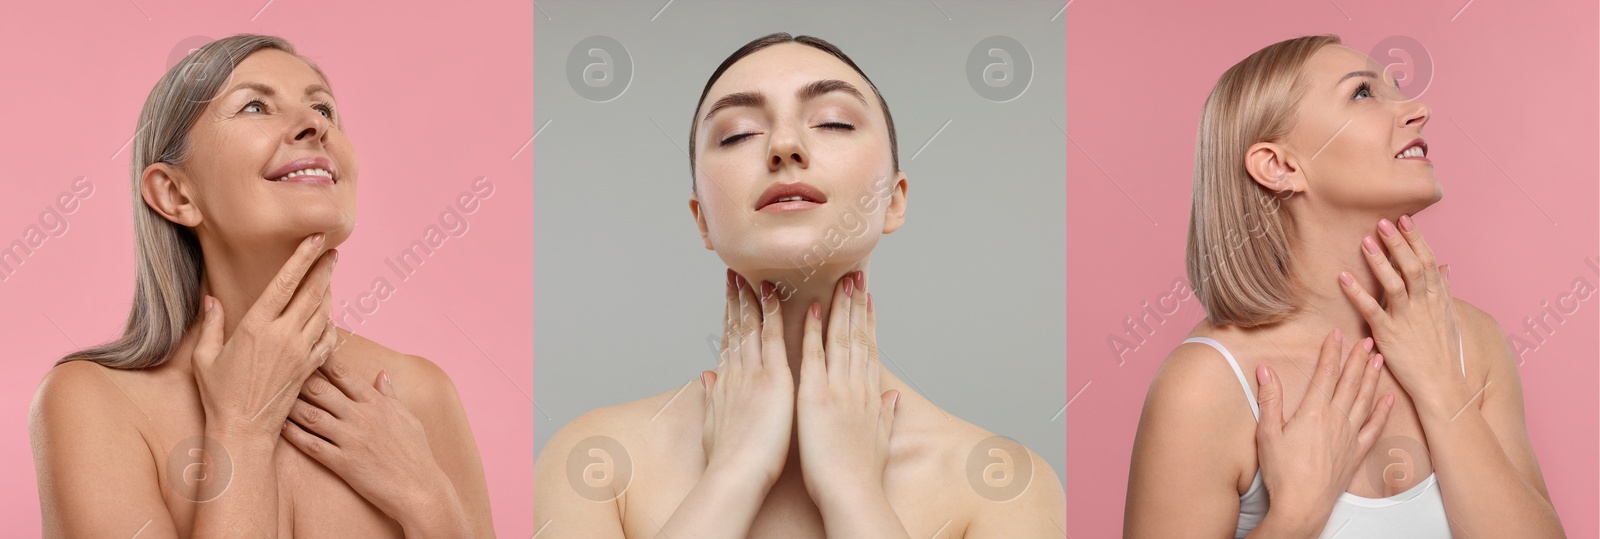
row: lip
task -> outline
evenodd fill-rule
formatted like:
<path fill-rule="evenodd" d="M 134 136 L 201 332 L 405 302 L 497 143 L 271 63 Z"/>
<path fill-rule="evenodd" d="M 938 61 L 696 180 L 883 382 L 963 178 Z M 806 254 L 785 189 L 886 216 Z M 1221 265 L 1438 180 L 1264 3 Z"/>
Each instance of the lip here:
<path fill-rule="evenodd" d="M 1408 157 L 1400 158 L 1400 160 L 1410 160 L 1426 162 L 1431 164 L 1431 160 L 1427 158 L 1428 146 L 1424 139 L 1419 137 L 1413 140 L 1393 154 L 1391 154 L 1391 157 L 1405 151 L 1414 146 L 1422 149 L 1423 155 L 1419 157 Z"/>
<path fill-rule="evenodd" d="M 265 174 L 264 178 L 275 183 L 322 183 L 326 184 L 337 183 L 337 179 L 340 173 L 327 158 L 319 156 L 309 156 L 295 159 Z M 328 171 L 332 176 L 323 176 L 303 175 L 288 179 L 276 180 L 295 171 L 318 168 Z"/>
<path fill-rule="evenodd" d="M 797 181 L 790 183 L 776 183 L 768 187 L 762 194 L 755 205 L 755 210 L 772 213 L 780 213 L 813 208 L 826 203 L 828 199 L 821 191 L 806 183 Z M 791 196 L 800 196 L 806 199 L 798 201 L 774 202 L 779 199 Z"/>

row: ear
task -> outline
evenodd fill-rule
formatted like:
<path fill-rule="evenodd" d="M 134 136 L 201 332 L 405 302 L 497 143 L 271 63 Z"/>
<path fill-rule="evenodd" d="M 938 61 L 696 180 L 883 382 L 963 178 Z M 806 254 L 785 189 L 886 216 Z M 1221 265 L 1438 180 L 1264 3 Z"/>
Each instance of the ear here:
<path fill-rule="evenodd" d="M 141 195 L 147 205 L 167 220 L 192 228 L 199 225 L 204 219 L 182 172 L 166 163 L 159 162 L 150 165 L 143 171 L 140 185 Z"/>
<path fill-rule="evenodd" d="M 904 222 L 907 202 L 908 178 L 904 171 L 895 172 L 896 181 L 888 192 L 889 202 L 885 215 L 883 234 L 890 234 L 899 228 Z"/>
<path fill-rule="evenodd" d="M 688 200 L 690 208 L 698 230 L 702 238 L 705 249 L 710 250 L 714 250 L 714 248 L 709 240 L 709 235 L 708 226 L 699 201 L 697 193 L 692 193 Z"/>
<path fill-rule="evenodd" d="M 1290 159 L 1287 149 L 1280 144 L 1269 142 L 1262 142 L 1252 145 L 1247 151 L 1244 162 L 1247 171 L 1256 182 L 1271 191 L 1278 192 L 1304 192 L 1306 188 L 1305 182 L 1296 163 Z"/>

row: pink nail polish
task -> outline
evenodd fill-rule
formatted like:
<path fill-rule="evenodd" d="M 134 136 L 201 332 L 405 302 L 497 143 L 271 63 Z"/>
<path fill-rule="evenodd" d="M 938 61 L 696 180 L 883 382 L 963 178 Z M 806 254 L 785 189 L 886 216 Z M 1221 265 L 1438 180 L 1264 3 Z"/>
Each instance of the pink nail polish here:
<path fill-rule="evenodd" d="M 1339 278 L 1342 283 L 1347 286 L 1350 286 L 1354 284 L 1352 276 L 1346 272 L 1341 272 Z"/>
<path fill-rule="evenodd" d="M 1370 337 L 1362 339 L 1361 344 L 1366 351 L 1370 352 L 1373 347 L 1373 339 Z"/>
<path fill-rule="evenodd" d="M 854 288 L 854 278 L 846 278 L 844 286 L 844 290 L 847 297 L 852 297 Z"/>
<path fill-rule="evenodd" d="M 1363 240 L 1363 248 L 1370 254 L 1374 255 L 1378 254 L 1378 248 L 1374 240 L 1370 236 L 1366 236 Z"/>
<path fill-rule="evenodd" d="M 735 272 L 731 268 L 727 268 L 727 287 L 730 289 L 734 288 L 735 284 Z"/>
<path fill-rule="evenodd" d="M 1409 215 L 1402 215 L 1399 220 L 1400 229 L 1408 233 L 1413 231 L 1414 225 Z"/>
<path fill-rule="evenodd" d="M 1342 342 L 1342 329 L 1336 328 L 1333 333 L 1335 340 Z"/>
<path fill-rule="evenodd" d="M 770 299 L 774 289 L 773 285 L 767 281 L 763 281 L 761 284 L 761 289 L 762 299 L 765 300 Z"/>
<path fill-rule="evenodd" d="M 1383 366 L 1384 359 L 1381 353 L 1375 355 L 1372 361 L 1373 368 L 1376 369 L 1381 368 L 1382 364 Z"/>
<path fill-rule="evenodd" d="M 820 319 L 821 314 L 821 310 L 820 303 L 813 302 L 809 310 L 812 317 Z"/>
<path fill-rule="evenodd" d="M 1395 227 L 1386 219 L 1381 219 L 1379 222 L 1378 227 L 1381 232 L 1386 238 L 1395 234 Z"/>

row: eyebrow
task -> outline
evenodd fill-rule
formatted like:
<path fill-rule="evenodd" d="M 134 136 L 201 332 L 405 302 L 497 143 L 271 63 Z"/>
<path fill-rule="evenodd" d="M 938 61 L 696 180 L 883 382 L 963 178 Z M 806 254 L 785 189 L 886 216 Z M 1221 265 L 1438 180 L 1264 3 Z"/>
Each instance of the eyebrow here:
<path fill-rule="evenodd" d="M 229 94 L 242 89 L 250 89 L 264 94 L 268 96 L 272 96 L 276 95 L 276 91 L 269 86 L 258 82 L 246 81 L 238 84 L 223 94 Z M 318 93 L 328 93 L 331 97 L 332 93 L 326 86 L 320 84 L 314 84 L 305 88 L 304 95 L 309 96 Z"/>
<path fill-rule="evenodd" d="M 1341 78 L 1335 85 L 1336 86 L 1343 83 L 1346 80 L 1355 77 L 1367 77 L 1377 79 L 1381 81 L 1382 79 L 1378 74 L 1372 71 L 1356 71 L 1348 73 Z M 1398 87 L 1399 83 L 1397 78 L 1394 83 Z"/>
<path fill-rule="evenodd" d="M 852 96 L 867 107 L 867 102 L 862 94 L 856 87 L 845 81 L 834 79 L 824 79 L 811 82 L 798 90 L 796 96 L 798 100 L 804 102 L 832 92 L 842 92 Z M 704 117 L 703 121 L 707 121 L 716 113 L 726 108 L 745 106 L 759 107 L 766 103 L 765 95 L 757 91 L 747 91 L 729 94 L 718 99 L 710 108 Z"/>

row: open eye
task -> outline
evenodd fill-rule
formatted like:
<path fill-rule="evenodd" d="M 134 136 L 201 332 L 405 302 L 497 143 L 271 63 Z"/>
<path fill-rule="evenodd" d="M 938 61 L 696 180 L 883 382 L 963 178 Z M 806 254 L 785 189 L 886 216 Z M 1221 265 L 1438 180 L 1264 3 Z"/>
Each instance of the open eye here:
<path fill-rule="evenodd" d="M 242 112 L 264 112 L 265 108 L 264 104 L 259 100 L 252 100 L 239 110 Z"/>
<path fill-rule="evenodd" d="M 1371 85 L 1367 82 L 1363 81 L 1358 87 L 1356 91 L 1351 95 L 1352 100 L 1360 99 L 1363 97 L 1373 97 Z"/>
<path fill-rule="evenodd" d="M 331 121 L 334 117 L 334 112 L 331 106 L 327 104 L 323 103 L 317 103 L 314 107 L 326 117 Z"/>

